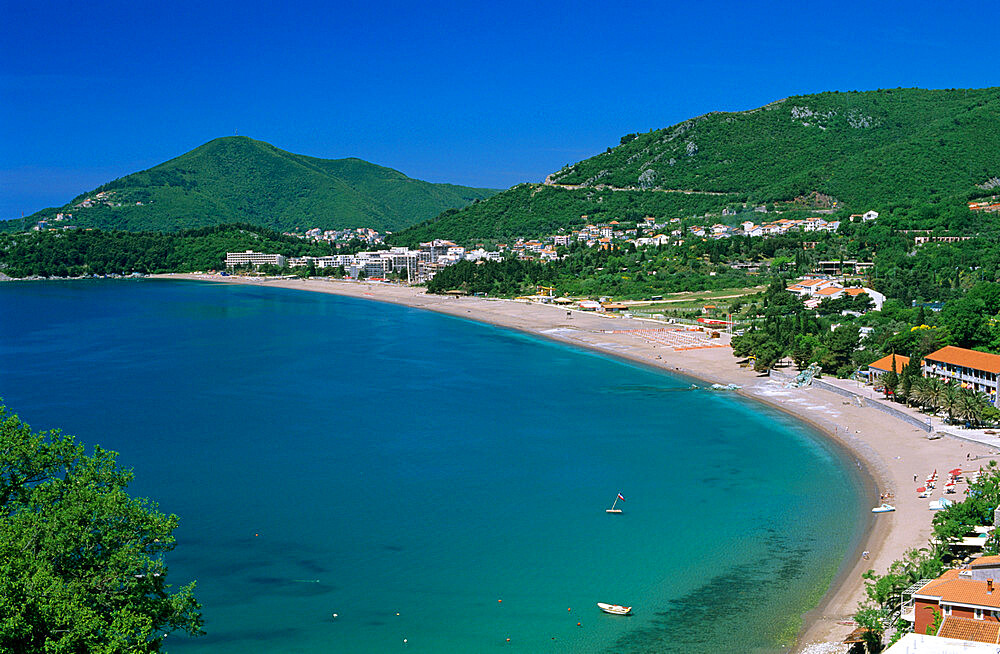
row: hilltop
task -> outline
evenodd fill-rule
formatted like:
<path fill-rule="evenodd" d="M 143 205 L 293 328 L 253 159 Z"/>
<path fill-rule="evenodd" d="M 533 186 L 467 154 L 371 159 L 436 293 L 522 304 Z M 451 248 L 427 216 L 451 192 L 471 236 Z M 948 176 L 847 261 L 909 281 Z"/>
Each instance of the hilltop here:
<path fill-rule="evenodd" d="M 287 152 L 267 143 L 240 136 L 215 139 L 187 153 L 152 168 L 117 179 L 72 200 L 62 207 L 39 211 L 25 221 L 29 224 L 42 219 L 52 219 L 58 213 L 73 213 L 72 224 L 82 227 L 169 231 L 238 222 L 250 223 L 279 230 L 312 228 L 335 229 L 366 226 L 381 231 L 400 229 L 434 216 L 447 209 L 461 207 L 494 194 L 494 190 L 433 183 L 413 179 L 396 170 L 354 158 L 327 160 Z M 8 229 L 20 228 L 20 220 L 7 222 Z"/>
<path fill-rule="evenodd" d="M 986 193 L 1000 175 L 1000 87 L 974 90 L 893 89 L 861 92 L 833 92 L 789 97 L 746 112 L 712 112 L 663 129 L 623 136 L 619 145 L 551 174 L 544 185 L 521 185 L 464 210 L 449 212 L 395 236 L 397 242 L 439 237 L 487 239 L 539 235 L 546 230 L 580 223 L 582 213 L 594 220 L 631 217 L 624 214 L 648 212 L 658 216 L 682 216 L 716 212 L 735 204 L 774 204 L 785 207 L 862 210 L 873 207 L 958 201 Z"/>

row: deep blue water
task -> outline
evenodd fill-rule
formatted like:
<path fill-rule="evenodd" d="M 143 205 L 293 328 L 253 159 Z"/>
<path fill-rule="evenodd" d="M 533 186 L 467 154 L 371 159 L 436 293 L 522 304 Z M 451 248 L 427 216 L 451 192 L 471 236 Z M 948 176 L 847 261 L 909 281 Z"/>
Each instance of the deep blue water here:
<path fill-rule="evenodd" d="M 814 604 L 859 533 L 863 491 L 855 466 L 806 427 L 781 413 L 726 393 L 690 389 L 687 380 L 510 331 L 422 311 L 326 295 L 266 288 L 152 280 L 0 283 L 0 398 L 35 429 L 61 428 L 86 442 L 119 451 L 121 463 L 136 470 L 131 490 L 181 517 L 177 549 L 167 559 L 175 584 L 197 579 L 208 635 L 199 639 L 167 638 L 170 652 L 473 652 L 771 652 L 796 629 L 798 616 Z M 603 616 L 597 601 L 633 604 L 634 617 Z M 626 499 L 621 516 L 603 512 L 620 490 Z"/>

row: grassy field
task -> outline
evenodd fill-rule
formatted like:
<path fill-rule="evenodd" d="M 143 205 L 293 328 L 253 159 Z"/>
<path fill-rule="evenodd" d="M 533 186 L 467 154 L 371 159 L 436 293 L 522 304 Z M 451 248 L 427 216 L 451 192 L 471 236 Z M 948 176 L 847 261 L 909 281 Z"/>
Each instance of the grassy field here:
<path fill-rule="evenodd" d="M 636 301 L 624 302 L 638 311 L 654 313 L 667 312 L 689 311 L 695 309 L 700 309 L 706 304 L 715 304 L 721 307 L 725 307 L 739 298 L 750 296 L 762 291 L 767 287 L 762 285 L 748 288 L 735 288 L 706 291 L 678 293 L 666 295 L 663 300 L 649 301 Z"/>

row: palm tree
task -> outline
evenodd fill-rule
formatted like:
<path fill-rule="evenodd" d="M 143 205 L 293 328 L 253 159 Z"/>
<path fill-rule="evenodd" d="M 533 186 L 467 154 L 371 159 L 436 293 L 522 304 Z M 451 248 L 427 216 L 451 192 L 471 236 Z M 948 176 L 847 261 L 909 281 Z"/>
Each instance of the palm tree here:
<path fill-rule="evenodd" d="M 936 412 L 941 410 L 945 406 L 946 398 L 948 392 L 945 384 L 941 379 L 935 378 L 929 378 L 927 383 L 928 385 L 928 405 Z"/>
<path fill-rule="evenodd" d="M 930 379 L 923 377 L 917 377 L 913 379 L 909 399 L 920 407 L 925 407 L 931 405 L 931 396 Z"/>
<path fill-rule="evenodd" d="M 962 388 L 957 392 L 958 398 L 957 405 L 955 408 L 955 414 L 957 418 L 964 420 L 970 423 L 974 426 L 979 424 L 982 420 L 985 408 L 988 402 L 984 395 L 970 388 Z"/>
<path fill-rule="evenodd" d="M 940 397 L 940 407 L 947 412 L 949 421 L 953 422 L 955 418 L 955 413 L 961 402 L 960 397 L 961 387 L 956 383 L 942 384 L 944 390 Z"/>

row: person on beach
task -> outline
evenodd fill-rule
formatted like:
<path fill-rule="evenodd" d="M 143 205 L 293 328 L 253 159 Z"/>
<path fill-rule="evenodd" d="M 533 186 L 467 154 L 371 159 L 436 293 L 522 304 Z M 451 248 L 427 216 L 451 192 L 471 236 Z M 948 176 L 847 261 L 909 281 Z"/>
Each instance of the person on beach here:
<path fill-rule="evenodd" d="M 870 559 L 870 555 L 869 551 L 865 550 L 867 551 L 863 551 L 862 556 L 864 560 L 868 560 Z"/>

